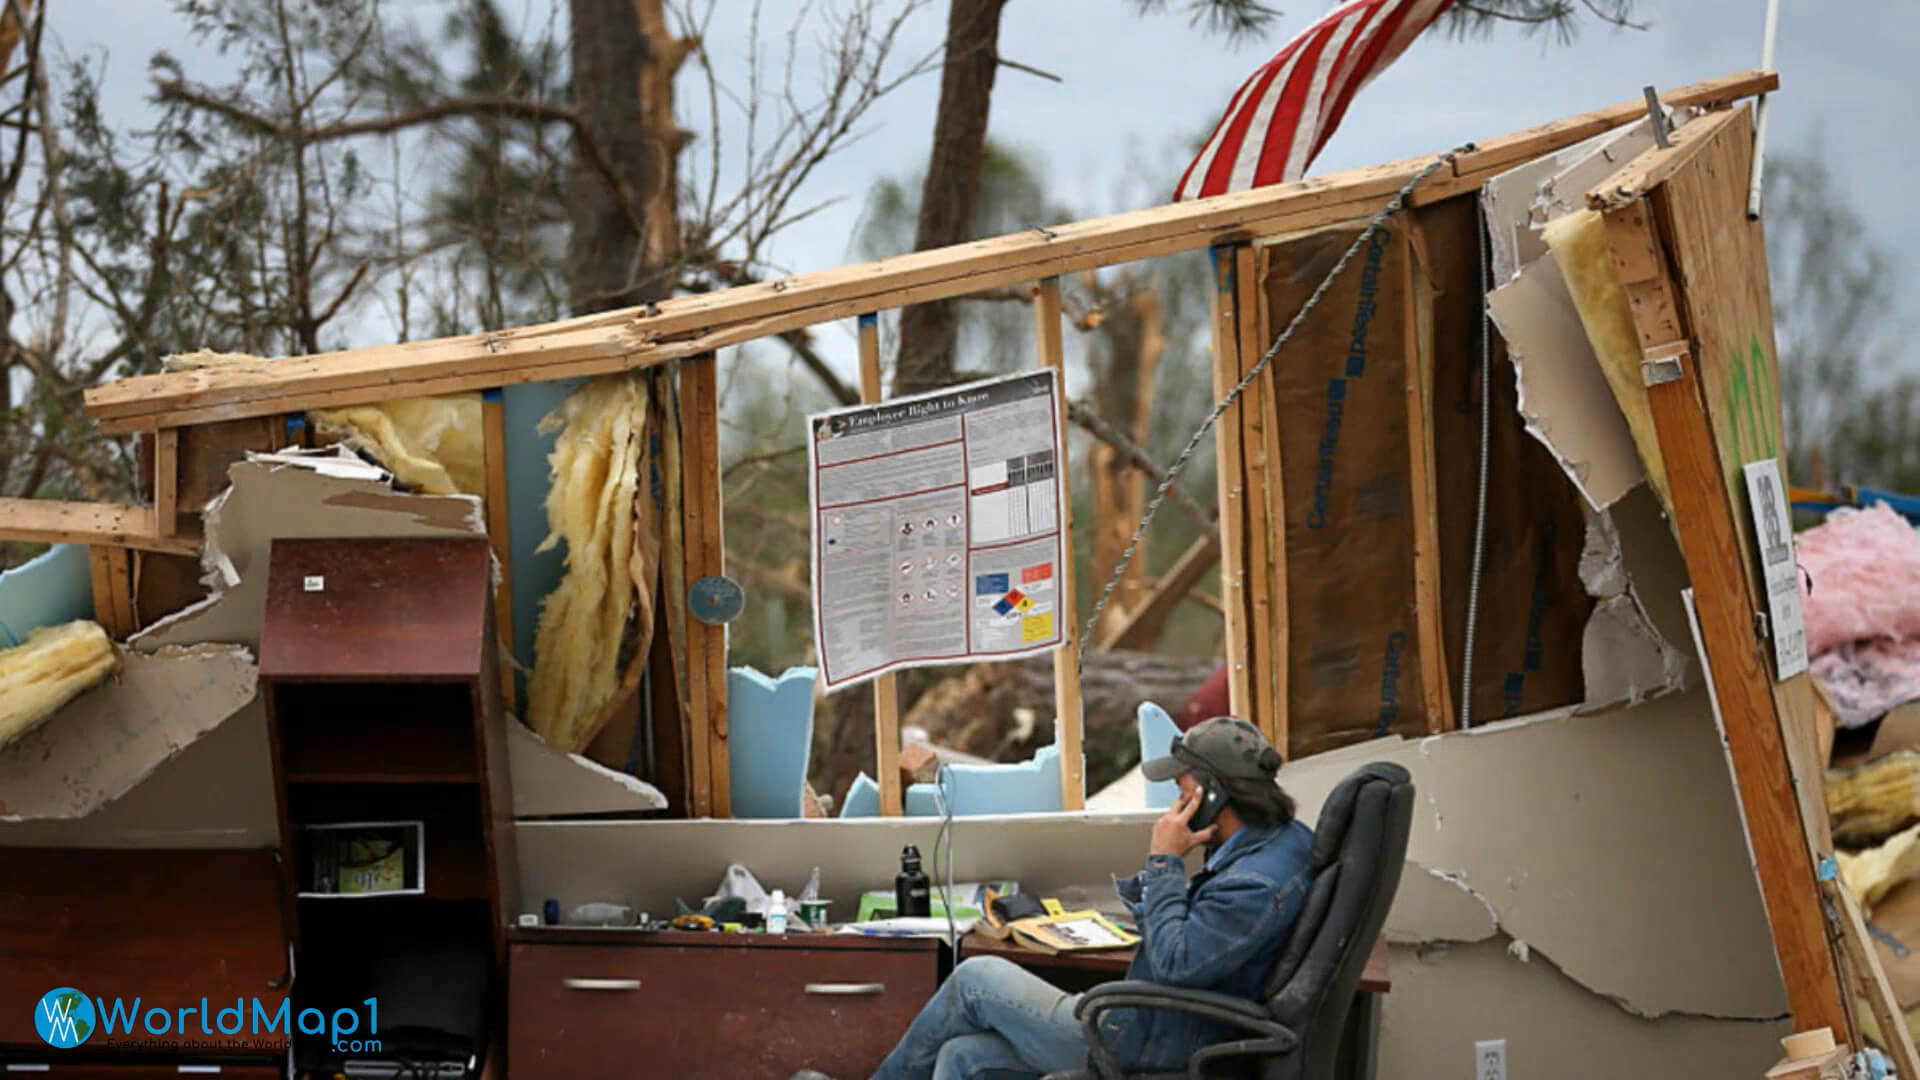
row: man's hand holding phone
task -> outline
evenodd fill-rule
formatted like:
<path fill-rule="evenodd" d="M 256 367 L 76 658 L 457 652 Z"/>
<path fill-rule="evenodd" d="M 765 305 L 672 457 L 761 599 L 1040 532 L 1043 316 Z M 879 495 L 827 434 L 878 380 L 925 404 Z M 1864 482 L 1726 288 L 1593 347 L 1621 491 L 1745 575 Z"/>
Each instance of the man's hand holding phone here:
<path fill-rule="evenodd" d="M 1201 803 L 1201 792 L 1182 790 L 1168 810 L 1154 823 L 1148 855 L 1168 855 L 1183 857 L 1195 848 L 1211 842 L 1217 833 L 1217 825 L 1210 825 L 1198 831 L 1191 830 L 1189 823 Z"/>

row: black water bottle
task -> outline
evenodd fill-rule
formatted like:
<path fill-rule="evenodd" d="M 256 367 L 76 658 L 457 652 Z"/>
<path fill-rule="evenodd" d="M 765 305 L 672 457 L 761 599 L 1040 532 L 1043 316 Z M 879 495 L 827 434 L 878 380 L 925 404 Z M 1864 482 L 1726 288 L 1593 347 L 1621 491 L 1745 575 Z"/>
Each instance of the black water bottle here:
<path fill-rule="evenodd" d="M 903 917 L 927 917 L 931 915 L 930 902 L 930 883 L 926 874 L 922 871 L 920 854 L 914 845 L 907 845 L 903 850 L 901 858 L 901 872 L 897 875 L 895 889 L 896 915 Z"/>

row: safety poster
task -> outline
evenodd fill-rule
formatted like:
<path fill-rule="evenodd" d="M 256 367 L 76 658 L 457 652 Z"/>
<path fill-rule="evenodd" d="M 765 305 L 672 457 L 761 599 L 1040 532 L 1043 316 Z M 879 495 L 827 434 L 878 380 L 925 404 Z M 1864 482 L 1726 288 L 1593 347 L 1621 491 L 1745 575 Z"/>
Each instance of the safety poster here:
<path fill-rule="evenodd" d="M 1015 658 L 1049 650 L 1063 641 L 1058 582 L 1063 550 L 1060 508 L 1065 497 L 1059 467 L 1064 450 L 1057 371 L 1048 368 L 810 416 L 809 463 L 815 637 L 824 685 L 829 692 L 901 668 Z"/>

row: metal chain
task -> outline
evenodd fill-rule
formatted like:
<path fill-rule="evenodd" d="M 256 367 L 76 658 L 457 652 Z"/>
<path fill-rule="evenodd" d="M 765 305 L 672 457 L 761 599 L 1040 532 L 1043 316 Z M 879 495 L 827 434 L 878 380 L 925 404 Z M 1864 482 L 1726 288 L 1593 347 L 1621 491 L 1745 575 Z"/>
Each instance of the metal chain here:
<path fill-rule="evenodd" d="M 1208 431 L 1264 370 L 1302 324 L 1355 255 L 1389 217 L 1403 209 L 1411 193 L 1433 173 L 1452 162 L 1459 155 L 1476 148 L 1470 143 L 1440 155 L 1414 175 L 1381 210 L 1375 213 L 1254 367 L 1226 394 L 1194 432 L 1165 475 L 1093 609 L 1076 644 L 1075 654 L 1076 674 L 1081 673 L 1088 642 L 1100 616 L 1122 578 L 1151 522 Z"/>

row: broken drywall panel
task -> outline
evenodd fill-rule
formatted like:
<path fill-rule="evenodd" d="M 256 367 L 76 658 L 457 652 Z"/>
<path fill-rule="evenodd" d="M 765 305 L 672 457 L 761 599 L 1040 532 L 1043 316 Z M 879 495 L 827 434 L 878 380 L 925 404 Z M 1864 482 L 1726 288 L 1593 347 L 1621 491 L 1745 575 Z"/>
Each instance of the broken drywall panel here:
<path fill-rule="evenodd" d="M 1702 692 L 1665 694 L 1636 706 L 1521 723 L 1487 734 L 1463 732 L 1375 748 L 1361 760 L 1398 761 L 1414 775 L 1416 807 L 1403 881 L 1414 879 L 1414 865 L 1443 871 L 1489 903 L 1502 930 L 1555 960 L 1574 980 L 1641 1016 L 1687 1013 L 1754 1018 L 1781 1015 L 1787 1007 L 1753 868 L 1745 850 L 1729 770 Z M 1279 781 L 1300 803 L 1303 820 L 1312 821 L 1329 791 L 1361 762 L 1304 758 L 1284 765 Z M 1424 925 L 1419 905 L 1401 910 L 1398 899 L 1390 918 L 1399 936 L 1443 938 L 1456 928 L 1450 918 Z"/>
<path fill-rule="evenodd" d="M 45 724 L 0 751 L 0 821 L 81 818 L 127 792 L 161 765 L 242 708 L 254 695 L 257 670 L 247 649 L 228 645 L 203 645 L 124 655 L 118 677 L 76 698 Z"/>
<path fill-rule="evenodd" d="M 1630 494 L 1608 511 L 1619 541 L 1631 593 L 1664 641 L 1689 659 L 1699 654 L 1690 646 L 1692 635 L 1680 593 L 1690 585 L 1685 560 L 1662 506 L 1652 490 L 1643 486 Z"/>
<path fill-rule="evenodd" d="M 555 817 L 660 810 L 669 806 L 666 797 L 654 786 L 632 776 L 606 768 L 578 754 L 567 753 L 550 746 L 523 725 L 512 720 L 506 725 L 515 817 L 524 818 Z"/>
<path fill-rule="evenodd" d="M 1545 446 L 1594 510 L 1605 510 L 1647 477 L 1632 435 L 1603 375 L 1555 259 L 1549 252 L 1527 264 L 1515 279 L 1488 294 L 1489 313 L 1506 341 L 1515 370 L 1520 411 L 1529 433 Z"/>
<path fill-rule="evenodd" d="M 146 848 L 273 847 L 280 843 L 272 760 L 267 735 L 264 703 L 257 693 L 252 701 L 164 763 L 121 796 L 82 818 L 0 823 L 0 845 L 39 847 L 142 847 Z"/>
<path fill-rule="evenodd" d="M 1459 874 L 1409 862 L 1404 869 L 1384 931 L 1391 943 L 1450 942 L 1472 942 L 1484 940 L 1499 932 L 1497 914 L 1490 903 Z"/>
<path fill-rule="evenodd" d="M 97 624 L 85 619 L 34 630 L 21 645 L 0 650 L 0 750 L 38 728 L 75 698 L 108 678 L 119 665 L 118 653 L 107 633 Z"/>
<path fill-rule="evenodd" d="M 1668 686 L 1667 663 L 1669 653 L 1656 633 L 1652 632 L 1634 601 L 1629 596 L 1614 596 L 1598 603 L 1586 627 L 1582 644 L 1587 700 L 1600 708 L 1620 703 L 1635 703 L 1665 690 Z"/>
<path fill-rule="evenodd" d="M 1494 282 L 1507 283 L 1548 249 L 1539 231 L 1545 221 L 1582 207 L 1587 189 L 1602 181 L 1653 144 L 1650 122 L 1643 120 L 1628 128 L 1607 132 L 1551 154 L 1536 158 L 1494 177 L 1481 188 L 1481 204 L 1488 224 L 1489 254 Z"/>
<path fill-rule="evenodd" d="M 1616 277 L 1604 222 L 1596 211 L 1581 210 L 1547 222 L 1542 232 L 1561 271 L 1594 354 L 1620 412 L 1624 415 L 1650 484 L 1663 507 L 1672 506 L 1667 477 L 1641 371 L 1642 348 L 1628 296 Z"/>
<path fill-rule="evenodd" d="M 1686 582 L 1683 560 L 1649 488 L 1639 487 L 1608 510 L 1590 515 L 1579 573 L 1588 592 L 1598 601 L 1584 632 L 1583 649 L 1587 709 L 1638 701 L 1652 695 L 1689 686 L 1697 675 L 1679 595 Z"/>
<path fill-rule="evenodd" d="M 89 550 L 86 546 L 61 544 L 14 568 L 0 572 L 0 650 L 20 644 L 34 629 L 91 617 L 93 612 Z"/>
<path fill-rule="evenodd" d="M 268 552 L 274 538 L 350 538 L 463 537 L 486 534 L 478 499 L 467 495 L 429 496 L 394 492 L 383 471 L 367 465 L 343 450 L 304 454 L 251 455 L 229 468 L 230 487 L 205 511 L 206 539 L 202 564 L 215 595 L 156 623 L 128 640 L 131 647 L 149 652 L 161 646 L 218 642 L 257 647 L 263 608 Z"/>
<path fill-rule="evenodd" d="M 1392 991 L 1380 998 L 1380 1077 L 1472 1077 L 1475 1042 L 1504 1039 L 1508 1075 L 1566 1080 L 1614 1080 L 1620 1076 L 1671 1077 L 1759 1077 L 1780 1056 L 1779 1038 L 1792 1032 L 1787 1019 L 1723 1019 L 1705 1015 L 1673 1015 L 1650 1021 L 1630 1015 L 1560 971 L 1549 954 L 1533 950 L 1526 961 L 1515 956 L 1508 940 L 1494 939 L 1440 949 L 1395 945 L 1390 959 Z"/>
<path fill-rule="evenodd" d="M 342 479 L 361 479 L 371 481 L 385 481 L 392 475 L 379 466 L 359 457 L 338 445 L 314 449 L 292 448 L 270 452 L 246 452 L 245 460 L 257 462 L 270 466 L 284 466 L 307 469 L 320 474 Z"/>

